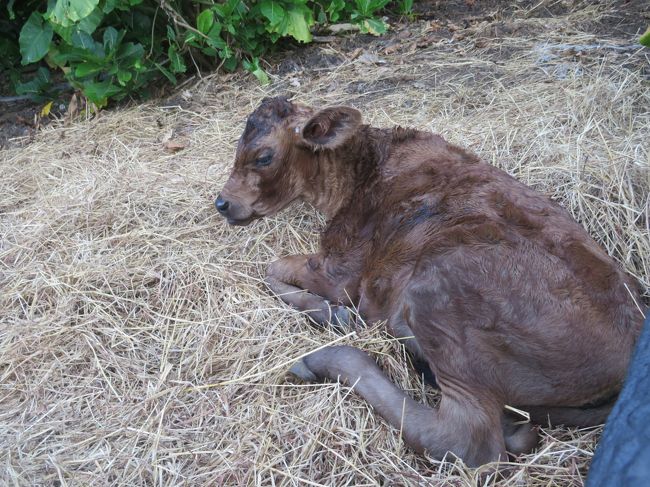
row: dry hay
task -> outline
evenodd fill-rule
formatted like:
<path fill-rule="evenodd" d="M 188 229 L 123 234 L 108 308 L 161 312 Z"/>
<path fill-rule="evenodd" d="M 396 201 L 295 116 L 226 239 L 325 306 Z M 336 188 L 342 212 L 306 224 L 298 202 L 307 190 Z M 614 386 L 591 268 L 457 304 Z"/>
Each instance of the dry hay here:
<path fill-rule="evenodd" d="M 276 76 L 270 88 L 263 88 L 247 77 L 209 78 L 186 90 L 176 101 L 147 104 L 103 113 L 98 119 L 49 128 L 23 147 L 1 153 L 0 212 L 0 483 L 10 485 L 473 485 L 479 473 L 457 464 L 428 461 L 407 450 L 397 434 L 348 389 L 335 384 L 304 385 L 285 376 L 293 359 L 329 343 L 350 343 L 372 352 L 392 378 L 419 400 L 435 401 L 435 393 L 417 380 L 401 348 L 378 325 L 344 337 L 311 327 L 304 317 L 268 295 L 260 279 L 268 262 L 279 256 L 315 250 L 323 220 L 307 207 L 296 207 L 243 229 L 228 227 L 213 209 L 212 200 L 225 180 L 244 119 L 263 96 L 293 90 L 300 101 L 318 105 L 348 103 L 361 109 L 367 121 L 379 126 L 402 124 L 437 131 L 560 201 L 648 290 L 650 285 L 648 85 L 641 72 L 648 54 L 628 47 L 631 39 L 602 38 L 579 27 L 584 19 L 597 20 L 613 13 L 604 6 L 580 8 L 561 17 L 540 19 L 517 15 L 523 35 L 501 34 L 497 23 L 476 24 L 466 38 L 384 55 L 378 40 L 366 47 L 390 62 L 377 66 L 348 58 L 334 47 L 311 49 L 325 59 L 339 59 L 333 66 Z M 544 428 L 540 449 L 516 460 L 511 478 L 490 481 L 491 485 L 581 486 L 601 429 Z M 172 138 L 189 142 L 187 149 L 171 154 L 161 144 L 172 129 Z M 606 46 L 566 56 L 566 44 Z"/>

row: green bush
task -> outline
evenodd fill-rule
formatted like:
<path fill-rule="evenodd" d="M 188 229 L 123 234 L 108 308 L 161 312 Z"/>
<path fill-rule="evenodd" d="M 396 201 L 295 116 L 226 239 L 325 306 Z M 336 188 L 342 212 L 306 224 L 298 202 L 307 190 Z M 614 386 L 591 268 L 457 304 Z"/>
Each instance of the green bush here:
<path fill-rule="evenodd" d="M 99 107 L 105 106 L 109 99 L 119 100 L 129 94 L 146 95 L 153 80 L 163 76 L 175 85 L 178 76 L 192 69 L 213 69 L 217 67 L 232 71 L 241 65 L 265 84 L 269 80 L 258 58 L 281 38 L 291 38 L 301 43 L 311 42 L 313 25 L 349 21 L 357 23 L 363 33 L 380 34 L 386 31 L 387 25 L 375 15 L 388 4 L 388 0 L 332 0 L 320 1 L 298 0 L 229 0 L 219 3 L 209 0 L 31 0 L 16 3 L 10 0 L 3 15 L 9 17 L 8 21 L 0 17 L 0 22 L 11 26 L 0 33 L 0 46 L 8 55 L 2 62 L 11 69 L 17 93 L 47 98 L 52 70 L 60 70 L 71 85 L 83 92 L 87 99 Z M 36 75 L 26 82 L 17 81 L 17 60 L 24 66 L 40 63 Z M 410 2 L 399 2 L 400 11 L 405 7 Z"/>
<path fill-rule="evenodd" d="M 650 27 L 648 27 L 643 35 L 640 37 L 639 42 L 642 46 L 643 45 L 647 47 L 650 47 Z"/>

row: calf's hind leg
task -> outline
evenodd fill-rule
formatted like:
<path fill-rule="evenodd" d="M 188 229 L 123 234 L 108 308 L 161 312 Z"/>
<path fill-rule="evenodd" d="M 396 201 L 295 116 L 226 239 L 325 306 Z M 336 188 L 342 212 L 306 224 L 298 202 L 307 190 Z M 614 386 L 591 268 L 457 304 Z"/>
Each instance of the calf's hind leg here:
<path fill-rule="evenodd" d="M 436 459 L 441 459 L 449 452 L 464 460 L 467 465 L 476 467 L 489 462 L 507 459 L 501 421 L 501 408 L 497 403 L 491 404 L 485 401 L 478 401 L 476 397 L 451 397 L 443 392 L 439 406 L 435 409 L 416 402 L 393 384 L 383 373 L 374 360 L 361 350 L 347 346 L 334 346 L 321 349 L 305 357 L 291 368 L 291 372 L 304 380 L 313 381 L 321 379 L 338 380 L 350 386 L 374 407 L 378 414 L 394 427 L 401 430 L 405 442 L 412 448 L 421 453 L 425 452 Z"/>

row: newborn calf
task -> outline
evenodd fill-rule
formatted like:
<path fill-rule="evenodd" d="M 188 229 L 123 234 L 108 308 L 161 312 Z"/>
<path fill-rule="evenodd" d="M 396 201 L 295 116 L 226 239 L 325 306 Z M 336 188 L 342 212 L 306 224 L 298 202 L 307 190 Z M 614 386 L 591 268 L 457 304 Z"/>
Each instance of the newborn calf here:
<path fill-rule="evenodd" d="M 270 264 L 266 277 L 269 288 L 288 304 L 306 312 L 314 321 L 346 324 L 350 318 L 345 306 L 355 306 L 367 321 L 385 320 L 391 334 L 403 339 L 408 350 L 434 372 L 442 397 L 437 409 L 417 403 L 392 384 L 367 353 L 345 346 L 324 348 L 304 358 L 291 370 L 306 380 L 337 379 L 351 385 L 393 426 L 401 429 L 404 439 L 414 449 L 440 459 L 450 451 L 471 466 L 506 459 L 506 452 L 519 453 L 534 448 L 537 433 L 529 425 L 515 426 L 503 412 L 506 404 L 528 411 L 535 422 L 588 426 L 603 423 L 621 387 L 643 319 L 635 304 L 637 285 L 557 203 L 433 133 L 401 128 L 381 129 L 365 125 L 357 109 L 338 106 L 318 110 L 280 98 L 266 99 L 249 117 L 237 149 L 233 172 L 214 205 L 232 225 L 245 225 L 258 218 L 275 214 L 296 200 L 307 201 L 327 216 L 328 224 L 322 234 L 319 253 L 288 256 Z"/>

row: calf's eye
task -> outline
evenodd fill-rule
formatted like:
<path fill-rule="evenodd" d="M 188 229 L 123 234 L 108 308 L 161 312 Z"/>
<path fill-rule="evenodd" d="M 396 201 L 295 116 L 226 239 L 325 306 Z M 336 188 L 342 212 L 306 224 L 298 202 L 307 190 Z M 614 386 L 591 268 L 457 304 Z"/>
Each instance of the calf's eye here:
<path fill-rule="evenodd" d="M 259 167 L 267 166 L 270 165 L 273 159 L 273 155 L 269 153 L 269 155 L 262 156 L 256 159 L 255 161 L 255 165 Z"/>

